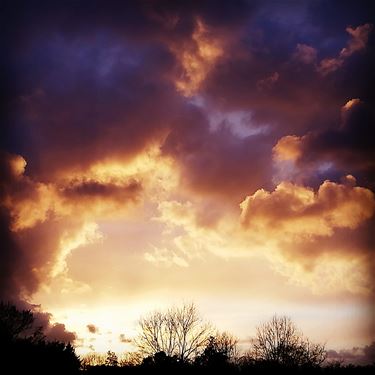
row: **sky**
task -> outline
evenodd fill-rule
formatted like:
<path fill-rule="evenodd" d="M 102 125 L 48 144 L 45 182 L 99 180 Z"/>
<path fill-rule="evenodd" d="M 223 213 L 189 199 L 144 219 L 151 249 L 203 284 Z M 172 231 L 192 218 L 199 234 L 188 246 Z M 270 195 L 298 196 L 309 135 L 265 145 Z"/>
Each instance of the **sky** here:
<path fill-rule="evenodd" d="M 364 356 L 375 340 L 374 281 L 375 166 L 374 149 L 374 12 L 369 1 L 179 1 L 151 0 L 147 1 L 66 1 L 62 2 L 6 1 L 0 5 L 2 58 L 0 64 L 1 81 L 0 174 L 0 298 L 32 309 L 50 337 L 74 342 L 79 353 L 131 350 L 139 318 L 151 311 L 194 301 L 205 320 L 238 336 L 244 347 L 255 333 L 255 327 L 275 315 L 289 315 L 306 336 L 331 348 L 331 356 Z"/>

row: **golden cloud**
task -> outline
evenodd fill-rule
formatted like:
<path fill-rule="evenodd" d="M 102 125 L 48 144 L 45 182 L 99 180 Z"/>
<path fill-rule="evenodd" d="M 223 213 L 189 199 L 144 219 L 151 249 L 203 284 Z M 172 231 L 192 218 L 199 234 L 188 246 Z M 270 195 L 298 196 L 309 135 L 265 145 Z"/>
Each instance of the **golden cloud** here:
<path fill-rule="evenodd" d="M 368 189 L 360 187 L 354 187 L 350 184 L 339 184 L 325 180 L 316 192 L 310 188 L 287 182 L 280 183 L 272 193 L 261 189 L 249 196 L 240 204 L 242 225 L 249 230 L 254 230 L 281 235 L 284 240 L 289 236 L 295 240 L 297 236 L 305 237 L 320 236 L 332 236 L 335 230 L 339 228 L 347 228 L 354 229 L 373 215 L 375 208 L 374 194 Z M 349 181 L 353 182 L 353 176 L 348 176 Z"/>
<path fill-rule="evenodd" d="M 4 198 L 4 205 L 10 210 L 13 221 L 12 230 L 18 231 L 30 228 L 51 218 L 57 220 L 66 217 L 73 216 L 89 222 L 104 217 L 117 217 L 122 216 L 135 204 L 140 200 L 143 195 L 152 200 L 156 200 L 178 184 L 178 174 L 171 159 L 167 157 L 161 157 L 157 148 L 153 147 L 126 163 L 119 160 L 111 160 L 94 164 L 84 171 L 66 171 L 53 182 L 45 183 L 34 181 L 23 174 L 26 163 L 22 157 L 16 155 L 10 160 L 12 173 L 17 177 L 14 183 L 14 189 Z"/>
<path fill-rule="evenodd" d="M 6 173 L 0 204 L 9 214 L 9 229 L 21 252 L 29 254 L 25 259 L 25 268 L 29 267 L 27 276 L 33 280 L 32 287 L 22 287 L 22 276 L 16 278 L 24 294 L 35 293 L 40 286 L 46 287 L 53 280 L 59 280 L 62 289 L 74 289 L 77 285 L 71 285 L 67 272 L 68 268 L 67 259 L 74 249 L 100 241 L 104 237 L 97 224 L 99 220 L 125 217 L 135 210 L 146 196 L 151 202 L 159 199 L 177 183 L 178 175 L 167 157 L 162 158 L 156 147 L 139 155 L 131 161 L 111 160 L 94 164 L 82 171 L 65 171 L 59 174 L 57 178 L 47 183 L 33 180 L 25 174 L 26 161 L 20 155 L 6 155 L 4 169 Z M 39 251 L 43 242 L 43 252 Z M 83 287 L 78 285 L 79 290 Z"/>
<path fill-rule="evenodd" d="M 151 246 L 144 256 L 145 260 L 159 267 L 187 267 L 192 263 L 206 259 L 209 254 L 225 259 L 241 257 L 267 258 L 275 271 L 283 275 L 294 284 L 306 287 L 318 294 L 348 292 L 365 294 L 371 292 L 371 282 L 368 270 L 368 250 L 359 239 L 364 235 L 356 231 L 373 216 L 375 209 L 374 194 L 368 189 L 355 186 L 354 176 L 347 176 L 342 184 L 326 181 L 315 191 L 311 188 L 287 182 L 280 183 L 275 190 L 271 192 L 261 189 L 246 198 L 241 204 L 241 214 L 239 222 L 234 214 L 228 212 L 215 226 L 203 227 L 200 223 L 202 201 L 165 201 L 158 205 L 159 216 L 154 219 L 165 224 L 166 228 L 162 235 L 161 246 Z"/>
<path fill-rule="evenodd" d="M 273 156 L 276 161 L 296 161 L 300 157 L 302 153 L 301 146 L 301 138 L 297 136 L 293 135 L 287 135 L 289 136 L 282 137 L 273 148 Z"/>
<path fill-rule="evenodd" d="M 254 244 L 262 243 L 264 255 L 269 258 L 275 270 L 289 278 L 293 283 L 309 287 L 316 293 L 327 293 L 341 291 L 348 291 L 354 293 L 372 293 L 371 262 L 371 248 L 362 240 L 375 210 L 374 194 L 368 189 L 356 186 L 355 177 L 348 175 L 341 184 L 328 181 L 323 182 L 316 191 L 311 188 L 289 182 L 282 182 L 271 192 L 261 189 L 246 198 L 240 205 L 241 211 L 241 224 L 244 231 L 244 237 Z"/>
<path fill-rule="evenodd" d="M 182 46 L 174 46 L 171 48 L 177 57 L 181 64 L 183 69 L 183 74 L 175 81 L 176 88 L 186 96 L 190 96 L 197 91 L 217 60 L 223 53 L 223 48 L 219 39 L 214 36 L 203 22 L 203 21 L 197 18 L 194 32 L 190 42 Z"/>

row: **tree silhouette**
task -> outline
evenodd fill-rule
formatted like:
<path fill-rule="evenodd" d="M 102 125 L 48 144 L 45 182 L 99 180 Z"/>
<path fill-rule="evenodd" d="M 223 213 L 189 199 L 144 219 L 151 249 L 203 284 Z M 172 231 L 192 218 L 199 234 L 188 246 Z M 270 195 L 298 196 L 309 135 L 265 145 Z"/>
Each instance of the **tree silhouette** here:
<path fill-rule="evenodd" d="M 208 340 L 205 348 L 201 355 L 197 356 L 195 360 L 195 364 L 199 366 L 210 367 L 216 367 L 218 368 L 226 365 L 236 358 L 237 354 L 237 344 L 238 340 L 233 336 L 226 332 L 222 333 L 218 333 L 214 336 L 210 336 Z"/>
<path fill-rule="evenodd" d="M 98 366 L 105 365 L 106 359 L 106 355 L 101 353 L 91 352 L 92 353 L 88 353 L 82 357 L 81 363 L 81 367 L 85 370 L 86 370 L 92 367 Z"/>
<path fill-rule="evenodd" d="M 143 358 L 141 353 L 139 352 L 124 352 L 126 353 L 122 353 L 119 359 L 119 365 L 123 367 L 127 366 L 129 367 L 133 367 L 138 365 L 142 363 Z"/>
<path fill-rule="evenodd" d="M 108 366 L 117 367 L 118 365 L 118 358 L 115 352 L 109 350 L 107 353 L 107 356 L 105 361 L 105 365 Z"/>
<path fill-rule="evenodd" d="M 19 339 L 24 339 L 28 338 L 29 340 L 38 338 L 42 337 L 40 328 L 38 328 L 33 330 L 34 317 L 30 310 L 24 310 L 20 311 L 13 305 L 9 303 L 0 302 L 0 338 L 3 343 L 8 342 L 13 342 Z"/>
<path fill-rule="evenodd" d="M 168 357 L 176 356 L 182 362 L 189 361 L 203 350 L 207 342 L 213 331 L 210 325 L 202 321 L 194 304 L 186 304 L 181 307 L 170 308 L 165 312 L 156 311 L 145 317 L 140 319 L 139 323 L 140 329 L 140 335 L 135 341 L 141 352 L 147 356 L 152 356 L 159 352 L 164 352 Z"/>
<path fill-rule="evenodd" d="M 40 328 L 33 327 L 34 321 L 34 316 L 30 310 L 18 310 L 13 304 L 0 302 L 0 343 L 2 358 L 2 366 L 11 369 L 12 373 L 63 374 L 73 374 L 78 373 L 80 366 L 80 360 L 76 355 L 72 345 L 56 341 L 51 342 L 47 341 Z"/>
<path fill-rule="evenodd" d="M 326 352 L 323 344 L 313 344 L 300 333 L 290 318 L 284 316 L 280 317 L 274 316 L 271 320 L 259 326 L 253 343 L 252 357 L 256 360 L 287 367 L 313 367 L 318 366 L 323 363 L 326 357 Z"/>

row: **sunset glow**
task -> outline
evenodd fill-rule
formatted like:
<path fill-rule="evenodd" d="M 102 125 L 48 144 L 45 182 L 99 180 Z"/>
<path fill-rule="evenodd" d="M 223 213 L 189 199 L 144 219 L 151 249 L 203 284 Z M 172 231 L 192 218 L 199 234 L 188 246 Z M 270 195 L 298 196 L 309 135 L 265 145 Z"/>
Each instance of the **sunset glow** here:
<path fill-rule="evenodd" d="M 375 341 L 374 276 L 375 169 L 373 72 L 374 66 L 374 26 L 366 7 L 356 2 L 325 1 L 277 2 L 227 1 L 209 2 L 128 1 L 98 7 L 91 5 L 23 5 L 20 9 L 4 6 L 7 24 L 3 69 L 5 74 L 4 117 L 1 127 L 0 171 L 0 201 L 1 219 L 0 300 L 11 301 L 21 306 L 37 305 L 49 326 L 60 322 L 59 339 L 73 340 L 78 353 L 134 351 L 139 318 L 151 311 L 194 301 L 204 319 L 237 336 L 244 351 L 258 324 L 277 314 L 290 316 L 308 336 L 336 351 L 365 347 Z"/>

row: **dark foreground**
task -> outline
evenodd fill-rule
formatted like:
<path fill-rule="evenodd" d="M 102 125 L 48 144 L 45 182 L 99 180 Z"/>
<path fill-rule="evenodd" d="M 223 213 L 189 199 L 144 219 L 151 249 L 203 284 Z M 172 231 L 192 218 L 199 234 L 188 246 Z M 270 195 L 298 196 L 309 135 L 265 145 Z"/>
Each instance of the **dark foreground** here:
<path fill-rule="evenodd" d="M 169 374 L 226 374 L 297 374 L 312 374 L 331 375 L 340 374 L 344 375 L 357 374 L 361 374 L 366 375 L 375 373 L 375 366 L 329 366 L 311 369 L 301 368 L 286 368 L 274 366 L 239 366 L 235 365 L 231 366 L 209 367 L 186 366 L 174 367 L 153 367 L 139 365 L 141 366 L 123 367 L 118 367 L 96 366 L 90 368 L 82 371 L 83 374 Z"/>

